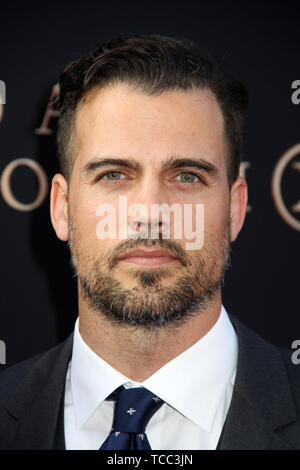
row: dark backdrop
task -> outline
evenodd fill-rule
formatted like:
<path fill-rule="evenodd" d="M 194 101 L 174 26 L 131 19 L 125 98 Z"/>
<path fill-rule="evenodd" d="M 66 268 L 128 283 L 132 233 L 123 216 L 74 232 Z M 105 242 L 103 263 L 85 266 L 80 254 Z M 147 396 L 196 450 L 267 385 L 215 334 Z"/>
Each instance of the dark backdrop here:
<path fill-rule="evenodd" d="M 299 152 L 285 164 L 280 181 L 283 205 L 295 224 L 288 223 L 278 210 L 272 195 L 271 184 L 275 169 L 285 153 L 299 143 L 300 93 L 292 98 L 292 83 L 300 79 L 299 54 L 300 9 L 296 2 L 259 1 L 240 2 L 188 0 L 180 1 L 67 1 L 53 0 L 49 2 L 2 2 L 0 9 L 0 79 L 6 83 L 6 103 L 0 127 L 0 176 L 11 161 L 25 158 L 38 162 L 45 171 L 50 185 L 52 177 L 58 169 L 54 139 L 56 118 L 52 118 L 49 125 L 54 131 L 52 135 L 37 135 L 34 130 L 40 127 L 52 89 L 66 63 L 94 48 L 97 42 L 120 34 L 149 33 L 190 37 L 208 49 L 223 69 L 234 74 L 247 85 L 250 95 L 250 104 L 247 117 L 243 159 L 249 190 L 249 210 L 243 230 L 233 247 L 232 267 L 226 276 L 224 291 L 224 306 L 266 339 L 289 348 L 293 340 L 300 339 L 299 285 L 299 225 L 300 173 L 295 164 L 300 158 Z M 77 313 L 76 285 L 70 268 L 67 245 L 56 238 L 49 216 L 49 190 L 43 203 L 35 210 L 19 211 L 7 203 L 0 190 L 0 250 L 1 254 L 0 339 L 6 344 L 6 364 L 10 365 L 53 346 L 66 337 L 72 330 Z M 34 172 L 25 166 L 19 166 L 12 174 L 10 185 L 15 199 L 30 204 L 37 196 L 38 182 Z"/>

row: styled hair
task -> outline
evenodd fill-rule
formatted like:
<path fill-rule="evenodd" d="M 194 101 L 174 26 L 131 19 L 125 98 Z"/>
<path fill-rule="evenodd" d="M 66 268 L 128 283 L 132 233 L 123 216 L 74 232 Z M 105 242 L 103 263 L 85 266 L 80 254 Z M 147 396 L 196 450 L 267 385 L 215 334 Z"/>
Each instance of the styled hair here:
<path fill-rule="evenodd" d="M 245 114 L 248 103 L 248 93 L 246 88 L 239 80 L 219 74 L 216 66 L 209 54 L 196 43 L 186 38 L 172 38 L 159 35 L 134 35 L 125 37 L 120 37 L 97 45 L 96 49 L 69 64 L 62 73 L 59 82 L 60 91 L 56 103 L 60 115 L 58 125 L 57 139 L 59 160 L 61 171 L 68 181 L 70 180 L 76 155 L 75 134 L 76 114 L 80 105 L 92 89 L 118 83 L 124 83 L 137 88 L 149 95 L 158 95 L 164 92 L 173 91 L 191 91 L 195 89 L 211 89 L 219 104 L 224 118 L 227 148 L 227 169 L 229 186 L 238 178 L 241 158 L 244 122 Z"/>

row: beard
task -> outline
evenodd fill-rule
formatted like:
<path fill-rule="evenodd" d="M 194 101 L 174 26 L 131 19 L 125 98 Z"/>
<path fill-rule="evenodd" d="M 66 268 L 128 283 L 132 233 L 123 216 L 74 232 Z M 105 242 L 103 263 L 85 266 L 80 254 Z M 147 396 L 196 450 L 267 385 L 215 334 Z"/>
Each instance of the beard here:
<path fill-rule="evenodd" d="M 160 232 L 158 240 L 141 238 L 142 233 L 137 233 L 135 237 L 124 241 L 100 256 L 96 255 L 83 246 L 82 240 L 73 221 L 69 215 L 69 245 L 71 257 L 71 264 L 78 279 L 82 294 L 92 311 L 103 316 L 112 323 L 121 326 L 133 326 L 149 330 L 154 330 L 164 327 L 177 327 L 188 321 L 192 317 L 200 314 L 215 297 L 216 293 L 223 283 L 225 273 L 230 265 L 230 217 L 228 217 L 222 234 L 211 238 L 198 252 L 191 256 L 177 243 L 173 240 L 163 239 Z M 163 286 L 162 281 L 170 276 L 170 267 L 159 267 L 147 269 L 129 268 L 123 270 L 129 277 L 135 280 L 136 286 L 127 289 L 114 275 L 115 269 L 118 263 L 118 259 L 123 253 L 140 248 L 146 248 L 165 249 L 177 257 L 183 267 L 185 272 L 179 276 L 174 284 L 170 286 Z"/>

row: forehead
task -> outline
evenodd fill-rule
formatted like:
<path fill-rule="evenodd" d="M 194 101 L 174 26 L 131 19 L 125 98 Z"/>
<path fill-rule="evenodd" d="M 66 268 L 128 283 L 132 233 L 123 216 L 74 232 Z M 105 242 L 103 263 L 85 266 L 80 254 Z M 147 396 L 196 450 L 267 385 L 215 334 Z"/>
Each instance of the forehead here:
<path fill-rule="evenodd" d="M 224 119 L 219 105 L 213 93 L 207 89 L 199 89 L 191 91 L 176 91 L 164 92 L 158 95 L 148 95 L 137 89 L 132 88 L 125 84 L 117 84 L 100 89 L 94 89 L 86 98 L 77 112 L 76 121 L 76 134 L 79 145 L 79 150 L 76 165 L 82 166 L 97 155 L 115 155 L 121 157 L 131 156 L 142 161 L 144 165 L 151 165 L 158 166 L 160 161 L 167 155 L 179 154 L 189 156 L 199 156 L 207 159 L 216 164 L 224 164 L 225 146 Z"/>

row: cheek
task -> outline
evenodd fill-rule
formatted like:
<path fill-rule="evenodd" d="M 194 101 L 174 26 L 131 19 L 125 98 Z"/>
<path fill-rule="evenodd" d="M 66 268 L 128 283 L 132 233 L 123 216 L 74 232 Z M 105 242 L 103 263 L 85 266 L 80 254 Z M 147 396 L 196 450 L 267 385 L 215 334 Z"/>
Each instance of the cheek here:
<path fill-rule="evenodd" d="M 96 257 L 102 253 L 106 252 L 118 243 L 118 231 L 116 231 L 116 238 L 113 229 L 115 222 L 118 230 L 118 212 L 114 205 L 110 205 L 111 210 L 105 210 L 105 203 L 97 201 L 92 203 L 92 198 L 79 198 L 74 208 L 76 212 L 75 218 L 77 226 L 77 229 L 81 235 L 81 239 L 82 245 Z"/>
<path fill-rule="evenodd" d="M 213 201 L 205 205 L 204 214 L 204 231 L 207 236 L 216 237 L 219 235 L 224 233 L 224 229 L 226 229 L 228 224 L 229 212 L 229 204 L 224 194 L 224 198 L 218 201 Z"/>
<path fill-rule="evenodd" d="M 95 204 L 91 204 L 91 201 L 86 200 L 83 198 L 78 200 L 74 208 L 76 215 L 76 219 L 78 224 L 80 224 L 81 228 L 86 228 L 90 232 L 91 227 L 96 225 L 97 221 L 96 211 L 97 209 L 97 205 Z"/>
<path fill-rule="evenodd" d="M 97 208 L 97 204 L 93 204 L 91 201 L 91 198 L 87 198 L 83 195 L 78 192 L 74 191 L 74 196 L 70 202 L 70 213 L 72 220 L 76 226 L 76 230 L 80 237 L 81 244 L 86 247 L 92 247 L 96 245 L 98 240 L 96 235 L 96 231 L 97 223 L 99 218 L 96 214 Z"/>

